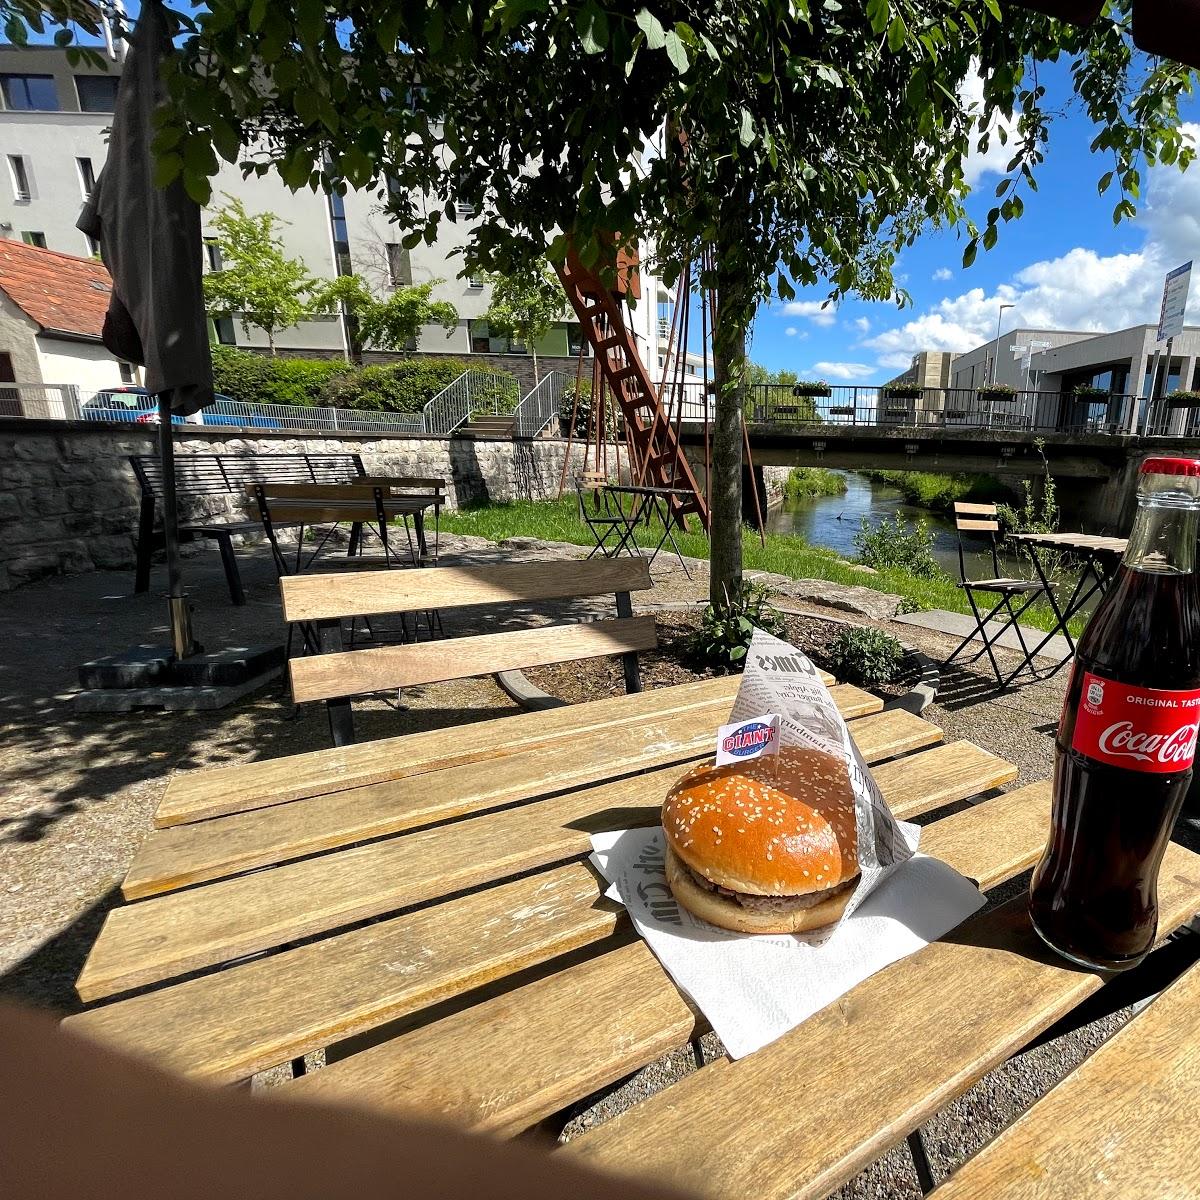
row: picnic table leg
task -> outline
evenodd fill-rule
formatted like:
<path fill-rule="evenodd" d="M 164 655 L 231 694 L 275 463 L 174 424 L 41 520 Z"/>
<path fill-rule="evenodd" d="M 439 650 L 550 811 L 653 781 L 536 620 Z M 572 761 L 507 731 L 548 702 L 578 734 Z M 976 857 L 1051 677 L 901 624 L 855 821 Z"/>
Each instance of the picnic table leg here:
<path fill-rule="evenodd" d="M 327 711 L 332 740 L 335 748 L 353 744 L 355 740 L 351 703 L 349 699 L 332 699 L 326 701 Z M 318 622 L 318 636 L 321 653 L 331 653 L 343 651 L 344 645 L 340 619 Z"/>
<path fill-rule="evenodd" d="M 621 655 L 626 690 L 628 694 L 639 693 L 642 689 L 638 660 L 636 652 L 628 652 Z M 616 608 L 618 617 L 623 618 L 633 617 L 631 599 L 629 591 L 616 592 Z"/>
<path fill-rule="evenodd" d="M 923 1196 L 936 1188 L 936 1182 L 920 1130 L 918 1128 L 908 1135 L 907 1141 Z"/>
<path fill-rule="evenodd" d="M 423 511 L 419 510 L 413 513 L 413 519 L 418 549 L 421 559 L 423 559 L 428 556 L 428 547 L 425 530 L 424 515 Z"/>
<path fill-rule="evenodd" d="M 217 540 L 228 587 L 233 605 L 242 606 L 246 605 L 246 600 L 241 580 L 239 566 L 232 545 L 231 533 L 224 532 L 215 534 Z"/>
<path fill-rule="evenodd" d="M 153 495 L 143 494 L 140 505 L 136 553 L 135 582 L 135 594 L 148 591 L 150 575 L 155 511 L 155 500 Z"/>
<path fill-rule="evenodd" d="M 347 552 L 347 557 L 355 557 L 360 553 L 362 536 L 362 522 L 353 522 L 351 527 Z"/>

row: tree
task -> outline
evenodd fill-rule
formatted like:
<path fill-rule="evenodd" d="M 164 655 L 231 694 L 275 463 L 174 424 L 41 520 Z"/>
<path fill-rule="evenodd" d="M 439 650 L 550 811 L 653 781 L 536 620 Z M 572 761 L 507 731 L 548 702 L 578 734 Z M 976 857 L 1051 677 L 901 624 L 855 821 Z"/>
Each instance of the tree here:
<path fill-rule="evenodd" d="M 287 258 L 275 230 L 283 223 L 274 213 L 250 214 L 239 199 L 226 196 L 227 202 L 212 219 L 222 269 L 206 273 L 203 278 L 206 307 L 211 317 L 237 317 L 247 335 L 252 325 L 265 331 L 272 356 L 276 354 L 275 335 L 278 330 L 293 327 L 313 312 L 317 284 L 301 261 Z"/>
<path fill-rule="evenodd" d="M 1137 56 L 1127 36 L 1134 0 L 1111 0 L 1101 20 L 1083 30 L 996 0 L 759 0 L 684 5 L 675 0 L 582 0 L 578 3 L 375 0 L 329 6 L 256 0 L 210 0 L 206 11 L 184 22 L 168 81 L 172 99 L 155 136 L 160 183 L 181 175 L 189 194 L 204 202 L 220 156 L 237 162 L 244 144 L 256 147 L 247 171 L 276 170 L 290 186 L 378 186 L 409 245 L 431 240 L 462 206 L 490 214 L 470 232 L 468 256 L 486 269 L 508 275 L 533 258 L 563 256 L 569 235 L 585 261 L 598 261 L 613 230 L 625 241 L 651 238 L 658 270 L 669 286 L 689 261 L 702 264 L 698 282 L 717 293 L 710 589 L 718 599 L 740 576 L 741 421 L 746 382 L 746 336 L 757 305 L 771 295 L 790 299 L 797 286 L 903 301 L 891 274 L 897 254 L 931 224 L 959 228 L 966 236 L 964 264 L 995 245 L 1002 224 L 1020 217 L 1062 98 L 1048 95 L 1037 66 L 1066 58 L 1075 94 L 1098 130 L 1091 147 L 1112 160 L 1099 188 L 1119 187 L 1116 221 L 1134 215 L 1143 165 L 1190 162 L 1193 152 L 1179 130 L 1177 98 L 1192 85 L 1186 68 Z M 966 211 L 965 157 L 1004 133 L 992 124 L 1000 116 L 1014 120 L 1013 156 L 982 229 Z M 976 72 L 983 83 L 980 104 L 963 99 Z M 642 152 L 666 128 L 656 154 Z"/>
<path fill-rule="evenodd" d="M 507 275 L 491 274 L 488 279 L 492 290 L 490 305 L 485 315 L 489 330 L 514 339 L 524 344 L 532 354 L 535 383 L 540 382 L 537 358 L 536 343 L 548 334 L 556 321 L 563 317 L 566 298 L 557 277 L 539 262 L 521 271 Z"/>
<path fill-rule="evenodd" d="M 314 312 L 341 311 L 354 318 L 356 339 L 360 345 L 379 350 L 407 353 L 423 325 L 438 324 L 448 331 L 456 326 L 459 312 L 451 302 L 431 300 L 432 289 L 443 280 L 432 280 L 421 284 L 398 287 L 385 298 L 378 298 L 359 275 L 340 276 L 318 289 L 314 297 Z"/>

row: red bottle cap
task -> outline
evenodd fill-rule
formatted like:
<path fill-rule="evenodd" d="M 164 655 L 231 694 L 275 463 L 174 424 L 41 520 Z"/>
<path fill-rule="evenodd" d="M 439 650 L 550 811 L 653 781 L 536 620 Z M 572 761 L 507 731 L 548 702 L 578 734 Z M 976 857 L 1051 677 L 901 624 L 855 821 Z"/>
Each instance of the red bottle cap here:
<path fill-rule="evenodd" d="M 1200 460 L 1196 459 L 1171 457 L 1150 457 L 1143 461 L 1138 472 L 1142 474 L 1155 474 L 1178 475 L 1193 477 L 1200 477 Z"/>

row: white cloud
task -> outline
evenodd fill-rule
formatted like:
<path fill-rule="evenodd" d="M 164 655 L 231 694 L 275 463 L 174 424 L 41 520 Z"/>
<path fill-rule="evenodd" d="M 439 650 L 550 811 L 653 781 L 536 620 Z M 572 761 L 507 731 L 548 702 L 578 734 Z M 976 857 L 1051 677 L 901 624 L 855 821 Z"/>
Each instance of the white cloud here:
<path fill-rule="evenodd" d="M 784 330 L 787 337 L 795 337 L 799 331 L 797 327 L 793 326 L 789 326 Z"/>
<path fill-rule="evenodd" d="M 924 350 L 969 351 L 994 337 L 1000 303 L 1015 304 L 1004 316 L 1004 326 L 1098 332 L 1156 322 L 1164 273 L 1192 257 L 1200 259 L 1200 172 L 1181 173 L 1167 166 L 1151 171 L 1147 204 L 1131 227 L 1144 235 L 1141 250 L 1105 255 L 1078 245 L 1058 257 L 1031 262 L 989 293 L 980 286 L 942 300 L 897 327 L 879 332 L 862 343 L 879 352 L 881 367 L 896 364 L 901 356 Z M 1196 288 L 1188 312 L 1193 319 L 1200 317 L 1200 290 Z M 1184 125 L 1185 132 L 1197 138 L 1200 125 Z"/>
<path fill-rule="evenodd" d="M 866 334 L 870 329 L 871 323 L 869 319 L 865 317 L 860 317 L 855 319 L 854 324 L 855 328 L 861 333 Z"/>
<path fill-rule="evenodd" d="M 814 364 L 814 370 L 824 377 L 838 379 L 858 379 L 865 378 L 874 374 L 875 368 L 868 364 L 850 362 L 830 361 L 822 361 Z"/>
<path fill-rule="evenodd" d="M 823 301 L 804 300 L 787 302 L 783 306 L 783 310 L 787 315 L 803 317 L 812 321 L 815 325 L 826 327 L 834 325 L 836 321 L 836 311 L 831 303 L 827 305 Z"/>
<path fill-rule="evenodd" d="M 982 152 L 975 148 L 983 131 L 977 124 L 970 134 L 971 149 L 963 164 L 964 177 L 968 186 L 975 188 L 985 174 L 1004 175 L 1015 151 L 1017 120 L 996 116 L 988 128 L 990 134 L 988 148 Z M 981 109 L 983 101 L 983 82 L 977 71 L 972 70 L 965 80 L 959 94 L 961 100 L 968 109 Z M 1007 142 L 1001 140 L 1001 131 L 1007 136 Z"/>
<path fill-rule="evenodd" d="M 903 370 L 908 368 L 911 364 L 912 355 L 901 352 L 881 354 L 878 361 L 880 367 L 895 370 Z"/>
<path fill-rule="evenodd" d="M 941 267 L 934 272 L 932 277 L 934 281 L 948 281 L 953 277 L 953 273 L 948 267 Z"/>

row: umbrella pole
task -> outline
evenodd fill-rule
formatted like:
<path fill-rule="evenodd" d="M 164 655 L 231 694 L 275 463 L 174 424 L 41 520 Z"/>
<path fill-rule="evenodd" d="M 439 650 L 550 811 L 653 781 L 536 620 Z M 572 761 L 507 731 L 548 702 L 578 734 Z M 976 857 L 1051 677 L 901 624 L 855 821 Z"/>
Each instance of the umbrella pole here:
<path fill-rule="evenodd" d="M 169 390 L 158 394 L 160 458 L 162 467 L 164 536 L 168 571 L 168 600 L 173 652 L 177 659 L 187 658 L 194 650 L 189 607 L 184 593 L 178 534 L 178 517 L 174 463 L 173 430 Z"/>

